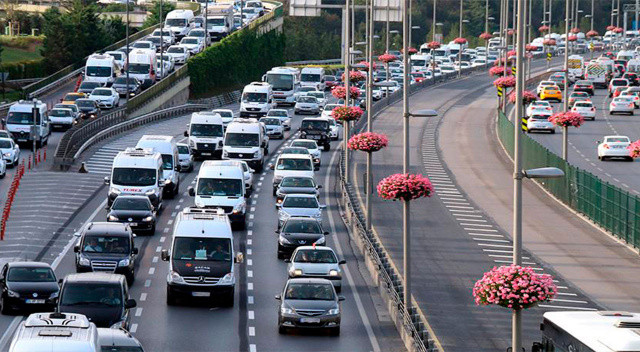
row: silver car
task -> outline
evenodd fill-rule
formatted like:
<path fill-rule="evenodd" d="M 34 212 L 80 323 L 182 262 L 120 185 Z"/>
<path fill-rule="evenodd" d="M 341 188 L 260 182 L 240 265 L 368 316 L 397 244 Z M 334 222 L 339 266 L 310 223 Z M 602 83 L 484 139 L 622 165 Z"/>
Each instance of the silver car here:
<path fill-rule="evenodd" d="M 323 246 L 301 246 L 295 250 L 290 259 L 285 259 L 285 263 L 289 263 L 288 268 L 288 274 L 289 278 L 300 278 L 305 277 L 324 278 L 332 282 L 337 292 L 341 292 L 342 274 L 340 266 L 347 263 L 345 260 L 338 260 L 334 250 L 329 247 Z"/>
<path fill-rule="evenodd" d="M 309 96 L 302 96 L 296 99 L 296 103 L 293 111 L 297 114 L 303 114 L 301 113 L 317 115 L 321 113 L 321 107 L 316 97 Z"/>
<path fill-rule="evenodd" d="M 184 171 L 188 172 L 192 171 L 194 167 L 193 160 L 193 156 L 190 147 L 185 143 L 176 143 L 178 154 L 179 159 L 180 171 Z"/>
<path fill-rule="evenodd" d="M 272 109 L 270 110 L 269 110 L 266 116 L 269 117 L 278 117 L 281 121 L 283 127 L 284 127 L 285 131 L 291 130 L 291 118 L 287 109 Z"/>
<path fill-rule="evenodd" d="M 325 205 L 320 205 L 315 194 L 287 194 L 281 203 L 277 203 L 276 205 L 278 209 L 278 229 L 282 226 L 286 220 L 292 217 L 306 217 L 315 219 L 318 221 L 322 221 L 322 211 L 325 207 Z"/>
<path fill-rule="evenodd" d="M 610 103 L 609 108 L 609 112 L 611 115 L 616 114 L 624 113 L 634 116 L 634 111 L 635 105 L 632 98 L 622 97 L 615 97 Z"/>

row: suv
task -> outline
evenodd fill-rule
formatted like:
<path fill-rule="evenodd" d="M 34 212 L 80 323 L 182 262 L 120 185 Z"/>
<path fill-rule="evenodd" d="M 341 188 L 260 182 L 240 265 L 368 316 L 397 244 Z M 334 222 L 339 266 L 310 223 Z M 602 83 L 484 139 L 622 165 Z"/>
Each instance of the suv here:
<path fill-rule="evenodd" d="M 305 139 L 311 139 L 316 141 L 319 145 L 323 145 L 323 149 L 326 151 L 330 150 L 330 145 L 331 137 L 330 139 L 331 128 L 329 122 L 324 118 L 303 118 L 300 129 L 300 138 Z"/>
<path fill-rule="evenodd" d="M 60 298 L 58 302 L 58 311 L 83 314 L 98 327 L 122 328 L 129 330 L 131 317 L 130 309 L 137 307 L 137 302 L 129 297 L 129 289 L 124 276 L 116 274 L 100 273 L 84 273 L 80 274 L 71 274 L 66 276 L 61 285 Z"/>
<path fill-rule="evenodd" d="M 126 279 L 129 284 L 133 283 L 135 277 L 134 270 L 136 257 L 138 253 L 138 248 L 134 247 L 134 235 L 129 225 L 123 223 L 91 222 L 79 232 L 75 234 L 80 238 L 74 247 L 76 255 L 76 272 L 107 272 L 125 275 Z"/>

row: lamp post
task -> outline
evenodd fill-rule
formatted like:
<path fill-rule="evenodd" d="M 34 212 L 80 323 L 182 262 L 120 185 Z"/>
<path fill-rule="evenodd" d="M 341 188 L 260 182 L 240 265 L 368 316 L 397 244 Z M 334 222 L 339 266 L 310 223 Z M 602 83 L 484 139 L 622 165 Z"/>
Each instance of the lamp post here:
<path fill-rule="evenodd" d="M 159 20 L 160 34 L 160 43 L 161 49 L 160 54 L 160 74 L 164 79 L 164 66 L 163 55 L 163 51 L 162 49 L 164 45 L 162 32 L 163 32 L 162 28 L 163 28 L 162 22 L 163 18 L 163 0 L 160 0 Z M 206 36 L 205 38 L 205 46 L 206 44 Z M 205 15 L 205 22 L 206 20 L 206 13 Z M 206 28 L 205 26 L 205 30 L 206 32 Z"/>
<path fill-rule="evenodd" d="M 436 22 L 436 12 L 437 0 L 434 0 L 433 6 L 433 10 L 432 26 L 432 41 L 435 41 L 436 27 L 437 23 Z M 428 39 L 427 40 L 428 42 Z"/>
<path fill-rule="evenodd" d="M 126 57 L 127 57 L 125 69 L 126 71 L 126 101 L 127 103 L 130 97 L 130 91 L 129 70 L 128 64 L 129 62 L 129 53 L 130 49 L 129 36 L 129 29 L 130 25 L 129 14 L 129 0 L 127 0 L 126 9 Z"/>
<path fill-rule="evenodd" d="M 345 9 L 344 13 L 345 19 L 345 68 L 344 72 L 345 80 L 345 94 L 344 105 L 348 108 L 350 99 L 350 85 L 351 47 L 350 24 L 350 6 L 351 0 L 345 0 Z M 349 153 L 346 145 L 349 137 L 349 122 L 345 121 L 343 135 L 344 163 L 345 172 L 344 173 L 345 183 L 349 183 L 350 176 L 348 171 L 349 167 Z"/>
<path fill-rule="evenodd" d="M 564 62 L 564 82 L 565 80 L 564 88 L 563 111 L 566 112 L 568 111 L 568 73 L 569 39 L 569 23 L 570 5 L 569 1 L 566 1 L 565 26 L 565 39 Z M 567 161 L 568 137 L 568 131 L 565 126 L 563 129 L 562 156 L 563 160 Z"/>
<path fill-rule="evenodd" d="M 458 77 L 462 76 L 461 75 L 461 62 L 462 64 L 461 57 L 463 49 L 463 44 L 459 44 L 458 53 Z M 469 20 L 465 20 L 467 19 L 461 21 L 460 33 L 459 37 L 462 38 L 463 32 L 462 27 L 464 23 L 469 23 Z M 461 0 L 461 4 L 462 2 L 462 0 Z"/>

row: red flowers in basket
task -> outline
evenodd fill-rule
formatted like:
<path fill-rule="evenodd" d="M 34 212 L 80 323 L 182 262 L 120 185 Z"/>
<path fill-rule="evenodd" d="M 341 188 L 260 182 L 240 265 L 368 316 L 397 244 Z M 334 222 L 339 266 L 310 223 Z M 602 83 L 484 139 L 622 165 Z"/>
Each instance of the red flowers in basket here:
<path fill-rule="evenodd" d="M 531 91 L 525 90 L 523 93 L 522 101 L 523 105 L 526 105 L 536 100 L 537 96 L 533 93 Z M 516 97 L 515 90 L 508 95 L 508 99 L 510 103 L 514 104 L 516 101 Z"/>
<path fill-rule="evenodd" d="M 543 41 L 543 45 L 553 46 L 556 45 L 556 40 L 554 39 L 544 39 Z"/>
<path fill-rule="evenodd" d="M 595 37 L 597 37 L 599 35 L 597 31 L 593 30 L 591 30 L 586 33 L 586 36 L 590 38 Z"/>
<path fill-rule="evenodd" d="M 569 35 L 568 37 L 568 41 L 573 42 L 577 41 L 577 39 L 578 39 L 576 35 Z"/>
<path fill-rule="evenodd" d="M 537 50 L 537 46 L 528 44 L 525 46 L 525 50 L 529 52 Z"/>
<path fill-rule="evenodd" d="M 365 71 L 369 71 L 369 69 L 370 65 L 368 61 L 362 61 L 357 64 L 365 65 L 364 66 L 366 67 L 361 70 Z M 377 69 L 377 65 L 374 61 L 373 63 L 373 69 L 375 70 Z"/>
<path fill-rule="evenodd" d="M 359 119 L 363 115 L 363 111 L 361 108 L 354 106 L 338 106 L 332 110 L 332 117 L 337 121 L 345 122 L 354 121 Z"/>
<path fill-rule="evenodd" d="M 417 49 L 413 47 L 409 47 L 408 51 L 410 55 L 416 54 L 418 51 Z M 401 53 L 404 53 L 404 48 L 401 48 Z"/>
<path fill-rule="evenodd" d="M 352 150 L 357 150 L 367 152 L 375 152 L 380 150 L 388 146 L 388 139 L 386 135 L 372 132 L 364 132 L 353 136 L 349 139 L 347 143 L 347 147 Z"/>
<path fill-rule="evenodd" d="M 398 60 L 398 57 L 394 55 L 386 53 L 385 54 L 378 56 L 378 60 L 382 62 L 387 63 L 392 62 Z"/>
<path fill-rule="evenodd" d="M 346 97 L 346 88 L 343 86 L 336 86 L 332 88 L 331 92 L 334 97 L 338 99 L 345 99 Z M 359 97 L 360 93 L 359 89 L 356 87 L 350 87 L 350 98 L 352 99 L 356 99 Z"/>
<path fill-rule="evenodd" d="M 579 33 L 580 33 L 580 29 L 577 27 L 575 27 L 571 29 L 571 32 L 576 34 Z"/>
<path fill-rule="evenodd" d="M 493 85 L 497 87 L 506 88 L 515 87 L 516 83 L 516 79 L 513 75 L 509 75 L 507 76 L 501 77 L 495 80 L 494 79 Z"/>
<path fill-rule="evenodd" d="M 491 33 L 485 32 L 481 34 L 480 33 L 479 38 L 480 38 L 484 40 L 488 40 L 494 37 L 493 36 Z"/>
<path fill-rule="evenodd" d="M 363 81 L 367 78 L 366 77 L 362 72 L 354 70 L 353 70 L 349 72 L 349 78 L 351 82 L 358 82 Z M 344 83 L 345 79 L 345 73 L 343 73 L 342 76 L 342 80 Z"/>
<path fill-rule="evenodd" d="M 505 67 L 503 66 L 495 66 L 489 69 L 490 76 L 503 76 L 505 75 L 505 71 L 507 71 L 507 75 L 510 70 L 505 70 Z"/>
<path fill-rule="evenodd" d="M 440 43 L 436 41 L 432 41 L 428 43 L 427 46 L 430 49 L 437 49 L 441 47 L 441 43 Z"/>
<path fill-rule="evenodd" d="M 462 44 L 466 44 L 467 42 L 466 38 L 459 37 L 454 39 L 454 43 L 457 44 L 461 45 Z"/>
<path fill-rule="evenodd" d="M 403 174 L 399 173 L 397 174 L 391 175 L 383 179 L 378 183 L 377 188 L 378 195 L 385 200 L 404 200 L 408 201 L 423 197 L 430 197 L 433 192 L 433 187 L 430 181 L 425 177 L 419 174 Z"/>
<path fill-rule="evenodd" d="M 577 128 L 581 126 L 584 122 L 583 116 L 577 113 L 571 112 L 560 112 L 548 117 L 548 121 L 553 123 L 554 125 L 562 127 L 570 127 L 572 126 Z"/>
<path fill-rule="evenodd" d="M 550 27 L 546 25 L 543 25 L 539 27 L 539 31 L 542 32 L 548 31 L 550 28 Z"/>

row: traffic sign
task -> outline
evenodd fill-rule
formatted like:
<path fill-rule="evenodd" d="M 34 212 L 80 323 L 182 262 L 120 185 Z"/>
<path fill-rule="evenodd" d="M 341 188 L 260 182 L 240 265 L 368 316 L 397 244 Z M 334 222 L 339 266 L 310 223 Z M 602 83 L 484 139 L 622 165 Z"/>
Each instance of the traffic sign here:
<path fill-rule="evenodd" d="M 516 68 L 514 65 L 512 68 L 512 74 L 515 75 L 516 75 Z"/>
<path fill-rule="evenodd" d="M 499 86 L 497 88 L 497 93 L 498 97 L 502 97 L 503 95 L 503 88 Z"/>
<path fill-rule="evenodd" d="M 551 61 L 552 55 L 551 53 L 547 53 L 547 57 L 546 59 L 547 61 Z"/>

